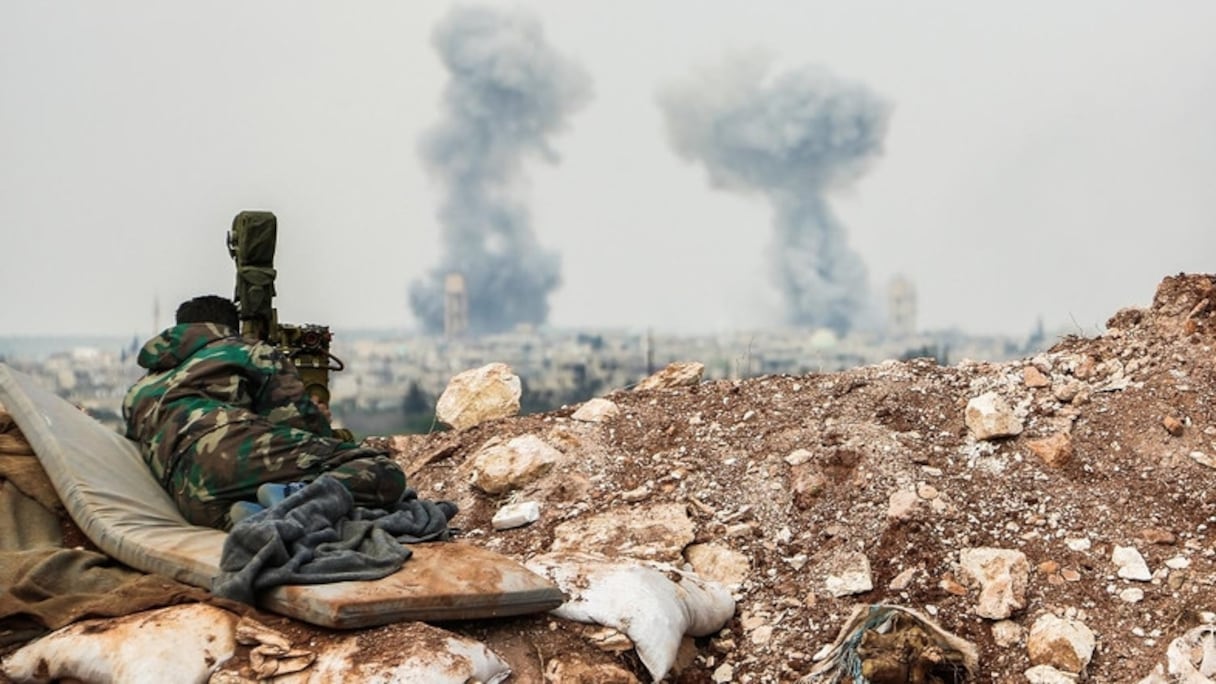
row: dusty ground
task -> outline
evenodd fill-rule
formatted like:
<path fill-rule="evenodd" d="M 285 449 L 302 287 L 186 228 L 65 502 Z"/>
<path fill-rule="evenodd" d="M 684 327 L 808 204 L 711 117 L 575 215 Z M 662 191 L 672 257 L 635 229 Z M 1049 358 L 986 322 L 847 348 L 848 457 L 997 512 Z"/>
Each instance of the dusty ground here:
<path fill-rule="evenodd" d="M 1167 644 L 1216 608 L 1213 514 L 1216 501 L 1216 382 L 1216 276 L 1175 276 L 1162 281 L 1151 308 L 1117 312 L 1099 339 L 1066 338 L 1036 358 L 1002 364 L 966 363 L 944 368 L 929 360 L 893 362 L 837 373 L 713 382 L 680 388 L 610 393 L 621 414 L 597 424 L 571 419 L 575 408 L 484 423 L 465 430 L 391 440 L 421 496 L 459 501 L 462 538 L 522 560 L 549 550 L 557 524 L 604 512 L 669 502 L 686 506 L 698 543 L 709 542 L 741 552 L 750 564 L 736 592 L 737 615 L 719 634 L 694 641 L 672 682 L 708 682 L 725 662 L 737 682 L 792 682 L 809 672 L 813 654 L 832 639 L 857 603 L 891 603 L 934 615 L 942 627 L 977 644 L 982 682 L 1026 681 L 1026 632 L 1045 611 L 1077 617 L 1097 636 L 1097 648 L 1082 678 L 1093 682 L 1135 682 L 1164 660 Z M 573 658 L 613 667 L 586 681 L 650 680 L 634 652 L 608 653 L 591 644 L 585 626 L 547 616 L 441 626 L 480 639 L 512 664 L 517 682 L 539 682 L 555 658 Z M 1008 645 L 997 645 L 992 620 L 976 615 L 977 590 L 959 572 L 960 551 L 978 546 L 1022 551 L 1030 564 L 1023 606 L 1008 618 L 1023 629 Z M 538 435 L 565 455 L 548 475 L 509 496 L 489 497 L 470 487 L 464 463 L 489 441 L 525 434 Z M 1018 436 L 977 441 L 963 419 L 969 399 L 993 390 L 1013 405 L 1025 428 Z M 872 567 L 873 590 L 836 598 L 825 589 L 825 578 L 845 551 L 862 551 Z M 489 519 L 507 499 L 540 501 L 541 519 L 529 527 L 494 532 Z M 1150 582 L 1118 578 L 1111 556 L 1114 546 L 1134 546 L 1155 574 Z M 1035 440 L 1061 434 L 1071 437 L 1072 456 L 1050 466 L 1028 446 Z M 313 645 L 332 636 L 269 617 L 267 623 Z M 902 518 L 890 515 L 893 492 L 916 492 Z M 892 581 L 911 567 L 917 569 L 905 589 L 890 589 Z M 1131 586 L 1143 590 L 1143 599 L 1132 604 L 1118 595 Z M 1187 568 L 1167 568 L 1165 561 L 1181 557 L 1190 562 Z"/>
<path fill-rule="evenodd" d="M 672 679 L 704 682 L 721 662 L 732 663 L 735 681 L 792 681 L 811 669 L 810 655 L 832 640 L 855 602 L 884 602 L 934 612 L 941 626 L 977 644 L 983 681 L 1019 681 L 1030 664 L 1024 642 L 998 647 L 990 620 L 975 616 L 976 588 L 959 591 L 959 551 L 972 546 L 1022 550 L 1031 566 L 1024 607 L 1010 617 L 1027 631 L 1042 612 L 1073 612 L 1096 634 L 1098 647 L 1085 672 L 1092 682 L 1135 682 L 1162 661 L 1169 641 L 1197 623 L 1201 611 L 1216 610 L 1212 543 L 1216 472 L 1202 457 L 1216 455 L 1216 353 L 1216 277 L 1181 276 L 1164 279 L 1150 309 L 1120 311 L 1099 339 L 1064 338 L 1047 353 L 1019 362 L 941 367 L 929 360 L 882 364 L 834 374 L 771 377 L 652 391 L 616 391 L 606 397 L 622 408 L 620 416 L 597 425 L 570 420 L 572 409 L 505 420 L 411 441 L 402 458 L 407 464 L 433 459 L 412 480 L 423 496 L 456 498 L 465 506 L 459 520 L 469 538 L 521 559 L 548 550 L 555 525 L 577 516 L 620 507 L 669 501 L 687 504 L 699 541 L 712 541 L 740 551 L 750 559 L 750 573 L 739 590 L 737 615 L 719 638 L 698 640 L 697 659 Z M 540 435 L 573 458 L 517 496 L 542 502 L 542 519 L 528 528 L 494 532 L 488 523 L 500 502 L 476 495 L 457 466 L 490 439 L 528 433 Z M 536 661 L 580 646 L 575 625 L 538 617 L 489 626 L 459 625 L 456 630 L 496 643 L 510 639 L 521 657 Z M 963 421 L 968 400 L 993 389 L 1025 415 L 1019 436 L 977 443 Z M 873 567 L 873 591 L 835 599 L 823 590 L 827 567 L 841 549 L 862 549 Z M 1156 575 L 1150 583 L 1117 578 L 1110 556 L 1114 546 L 1136 546 Z M 1030 452 L 1028 442 L 1063 432 L 1070 434 L 1074 453 L 1066 463 L 1052 468 Z M 918 489 L 925 497 L 906 520 L 887 517 L 892 492 Z M 887 587 L 906 568 L 920 569 L 902 592 Z M 1143 601 L 1128 604 L 1117 593 L 1133 585 L 1144 590 Z M 645 672 L 628 652 L 617 660 L 645 682 Z M 1028 387 L 1027 366 L 1034 366 L 1050 383 Z M 1180 555 L 1191 562 L 1187 569 L 1167 570 L 1163 562 Z M 800 448 L 810 451 L 810 460 L 793 466 L 785 458 Z M 756 631 L 773 626 L 769 640 L 755 644 Z M 1090 548 L 1075 552 L 1067 541 L 1088 539 Z M 638 488 L 652 492 L 638 502 Z"/>

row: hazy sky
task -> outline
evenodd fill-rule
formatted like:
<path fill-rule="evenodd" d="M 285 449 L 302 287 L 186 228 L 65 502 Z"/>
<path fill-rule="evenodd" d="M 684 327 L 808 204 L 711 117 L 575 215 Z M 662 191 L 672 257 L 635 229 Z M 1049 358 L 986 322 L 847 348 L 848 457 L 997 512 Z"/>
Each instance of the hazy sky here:
<path fill-rule="evenodd" d="M 535 14 L 548 44 L 590 77 L 590 95 L 549 143 L 555 160 L 529 163 L 519 179 L 539 245 L 560 255 L 562 284 L 550 300 L 552 326 L 607 326 L 697 333 L 766 325 L 781 319 L 765 256 L 773 235 L 773 209 L 764 195 L 714 187 L 704 167 L 674 152 L 658 97 L 671 83 L 700 77 L 711 94 L 726 63 L 763 56 L 775 75 L 810 66 L 868 89 L 891 105 L 882 151 L 856 179 L 826 195 L 877 293 L 899 272 L 917 284 L 921 328 L 959 327 L 972 333 L 1025 333 L 1041 314 L 1048 328 L 1071 324 L 1092 335 L 1117 308 L 1147 305 L 1160 278 L 1179 272 L 1216 272 L 1216 8 L 1211 0 L 1019 2 L 534 1 L 490 5 Z M 233 267 L 223 241 L 233 216 L 242 209 L 269 209 L 279 216 L 277 306 L 283 321 L 374 328 L 411 328 L 408 286 L 439 264 L 442 187 L 418 152 L 423 134 L 439 125 L 446 72 L 431 40 L 434 28 L 453 6 L 437 2 L 143 2 L 6 0 L 0 3 L 0 334 L 149 334 L 169 321 L 176 302 L 198 293 L 232 294 Z"/>

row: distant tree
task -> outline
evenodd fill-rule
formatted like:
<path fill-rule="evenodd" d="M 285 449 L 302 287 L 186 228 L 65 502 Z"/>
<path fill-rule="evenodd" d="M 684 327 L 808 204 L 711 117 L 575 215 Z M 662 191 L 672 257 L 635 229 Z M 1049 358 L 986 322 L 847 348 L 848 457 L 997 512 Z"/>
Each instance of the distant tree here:
<path fill-rule="evenodd" d="M 403 401 L 403 412 L 408 416 L 427 413 L 431 411 L 432 399 L 425 393 L 421 389 L 416 381 L 409 381 Z"/>

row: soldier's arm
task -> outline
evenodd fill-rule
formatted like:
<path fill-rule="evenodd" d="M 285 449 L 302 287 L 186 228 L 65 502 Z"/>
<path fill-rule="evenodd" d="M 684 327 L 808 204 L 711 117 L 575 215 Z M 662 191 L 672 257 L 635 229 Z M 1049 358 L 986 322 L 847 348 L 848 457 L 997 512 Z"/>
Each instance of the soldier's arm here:
<path fill-rule="evenodd" d="M 274 346 L 258 342 L 251 352 L 251 358 L 264 380 L 262 386 L 254 400 L 254 411 L 274 422 L 309 431 L 324 436 L 332 436 L 332 428 L 327 417 L 307 394 L 303 383 L 294 365 Z"/>

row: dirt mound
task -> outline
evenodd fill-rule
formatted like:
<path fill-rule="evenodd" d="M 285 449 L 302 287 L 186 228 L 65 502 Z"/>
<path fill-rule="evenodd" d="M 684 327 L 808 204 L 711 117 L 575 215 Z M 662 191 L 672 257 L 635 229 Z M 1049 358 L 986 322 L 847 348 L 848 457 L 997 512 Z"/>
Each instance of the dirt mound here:
<path fill-rule="evenodd" d="M 681 561 L 699 547 L 719 559 L 744 559 L 733 575 L 737 614 L 721 633 L 689 643 L 671 681 L 794 682 L 812 670 L 814 654 L 832 641 L 857 604 L 893 603 L 933 617 L 942 628 L 976 645 L 981 681 L 1020 681 L 1033 664 L 1027 648 L 1032 625 L 1046 613 L 1083 623 L 1097 640 L 1083 677 L 1102 682 L 1136 682 L 1165 660 L 1168 643 L 1216 610 L 1212 543 L 1216 469 L 1216 392 L 1213 345 L 1216 340 L 1216 277 L 1181 274 L 1162 281 L 1151 308 L 1119 311 L 1100 338 L 1068 337 L 1037 357 L 1008 363 L 965 362 L 946 368 L 928 359 L 886 363 L 835 373 L 710 382 L 679 388 L 613 392 L 606 396 L 620 412 L 599 422 L 576 421 L 573 408 L 481 424 L 465 430 L 390 440 L 422 497 L 457 499 L 464 538 L 523 560 L 550 549 L 572 522 L 677 504 L 690 520 L 694 538 Z M 513 665 L 516 681 L 537 681 L 578 659 L 599 674 L 584 681 L 649 680 L 633 652 L 596 647 L 592 628 L 549 616 L 444 626 L 482 640 Z M 487 445 L 527 434 L 538 436 L 564 454 L 551 471 L 507 496 L 489 497 L 469 485 L 470 458 Z M 1026 575 L 993 594 L 964 567 L 964 557 L 986 548 L 1024 553 Z M 490 518 L 508 501 L 536 501 L 541 519 L 525 528 L 495 531 Z M 643 530 L 621 529 L 607 549 L 644 548 Z M 842 567 L 861 559 L 869 581 L 841 586 Z M 1120 561 L 1130 547 L 1143 557 L 1148 573 Z"/>

